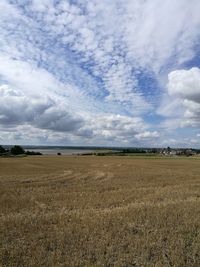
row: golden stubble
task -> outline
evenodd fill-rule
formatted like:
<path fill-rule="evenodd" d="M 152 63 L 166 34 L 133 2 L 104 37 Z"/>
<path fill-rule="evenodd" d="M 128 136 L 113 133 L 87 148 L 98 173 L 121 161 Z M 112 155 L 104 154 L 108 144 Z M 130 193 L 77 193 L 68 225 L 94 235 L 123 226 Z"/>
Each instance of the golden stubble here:
<path fill-rule="evenodd" d="M 42 156 L 40 157 L 8 158 L 0 158 L 0 266 L 128 266 L 186 266 L 200 266 L 200 158 L 157 158 L 128 157 L 62 156 Z"/>

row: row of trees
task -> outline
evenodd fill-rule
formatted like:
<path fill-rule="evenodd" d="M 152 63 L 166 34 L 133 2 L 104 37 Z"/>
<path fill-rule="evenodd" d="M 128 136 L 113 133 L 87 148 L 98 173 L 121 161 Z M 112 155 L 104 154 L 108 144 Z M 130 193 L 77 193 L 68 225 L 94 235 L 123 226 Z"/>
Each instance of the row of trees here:
<path fill-rule="evenodd" d="M 7 149 L 0 145 L 0 155 L 43 155 L 39 152 L 29 151 L 25 151 L 22 146 L 16 145 L 14 146 L 9 149 Z"/>
<path fill-rule="evenodd" d="M 16 146 L 14 146 L 9 149 L 7 149 L 2 146 L 0 146 L 0 153 L 1 155 L 11 153 L 9 154 L 16 155 L 25 154 L 25 150 L 20 146 L 14 145 Z"/>

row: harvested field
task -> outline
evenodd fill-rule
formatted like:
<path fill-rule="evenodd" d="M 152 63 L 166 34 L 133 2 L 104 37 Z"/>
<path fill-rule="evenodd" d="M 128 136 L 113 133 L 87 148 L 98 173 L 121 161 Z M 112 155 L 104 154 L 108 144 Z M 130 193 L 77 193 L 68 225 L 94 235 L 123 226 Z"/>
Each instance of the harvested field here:
<path fill-rule="evenodd" d="M 181 267 L 200 266 L 200 159 L 186 158 L 162 158 L 158 159 L 129 157 L 98 157 L 92 156 L 78 157 L 52 157 L 42 156 L 40 157 L 8 158 L 0 158 L 0 266 L 71 266 L 110 266 L 123 267 L 134 266 L 157 267 L 164 266 L 169 267 L 174 266 Z"/>

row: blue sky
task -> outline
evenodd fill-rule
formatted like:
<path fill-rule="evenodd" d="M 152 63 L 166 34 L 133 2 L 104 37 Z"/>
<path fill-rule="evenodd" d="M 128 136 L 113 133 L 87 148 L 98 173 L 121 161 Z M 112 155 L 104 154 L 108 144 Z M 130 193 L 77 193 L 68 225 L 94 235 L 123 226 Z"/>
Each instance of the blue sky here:
<path fill-rule="evenodd" d="M 0 144 L 83 145 L 126 146 L 182 146 L 200 147 L 200 49 L 199 45 L 200 37 L 200 0 L 165 0 L 112 0 L 93 1 L 85 0 L 0 0 Z"/>

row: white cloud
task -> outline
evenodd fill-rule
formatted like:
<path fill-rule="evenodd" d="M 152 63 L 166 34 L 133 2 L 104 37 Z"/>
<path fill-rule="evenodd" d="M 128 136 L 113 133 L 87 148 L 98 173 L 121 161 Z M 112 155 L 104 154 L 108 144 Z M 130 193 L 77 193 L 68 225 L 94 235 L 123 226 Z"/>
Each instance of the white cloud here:
<path fill-rule="evenodd" d="M 168 85 L 168 89 L 169 95 L 175 95 L 181 97 L 179 98 L 190 100 L 194 102 L 200 103 L 200 69 L 196 67 L 195 67 L 188 70 L 177 70 L 170 73 L 169 72 L 168 78 L 169 80 Z"/>
<path fill-rule="evenodd" d="M 200 126 L 200 69 L 196 67 L 186 70 L 176 70 L 169 73 L 168 78 L 168 85 L 167 83 L 168 95 L 166 93 L 160 106 L 157 111 L 158 114 L 164 116 L 165 120 L 161 122 L 159 128 L 169 134 L 176 134 L 175 130 L 181 128 L 189 128 L 193 127 L 198 129 Z M 180 146 L 188 146 L 186 145 L 195 146 L 193 145 L 199 146 L 199 142 L 194 142 L 195 138 L 192 138 L 193 134 L 191 128 L 188 134 L 192 136 L 190 138 L 183 133 L 187 133 L 183 130 L 181 136 L 177 136 L 176 144 Z M 164 137 L 169 140 L 168 136 Z M 181 131 L 178 132 L 181 133 Z"/>
<path fill-rule="evenodd" d="M 147 126 L 143 120 L 139 117 L 133 117 L 110 114 L 96 114 L 86 113 L 72 112 L 69 106 L 58 100 L 60 99 L 54 99 L 49 96 L 45 96 L 39 99 L 35 96 L 27 95 L 22 91 L 16 89 L 12 89 L 9 85 L 0 85 L 0 123 L 1 127 L 0 132 L 5 132 L 9 130 L 11 134 L 10 140 L 26 140 L 25 136 L 28 130 L 31 131 L 29 138 L 33 140 L 48 142 L 58 141 L 61 142 L 75 139 L 79 141 L 84 138 L 95 142 L 103 142 L 109 141 L 115 144 L 128 143 L 133 143 L 138 140 L 142 140 L 142 137 L 150 139 L 158 136 L 158 132 L 146 132 Z"/>
<path fill-rule="evenodd" d="M 173 112 L 174 116 L 179 116 L 179 124 L 177 124 L 177 127 L 181 126 L 182 127 L 186 127 L 190 126 L 195 127 L 200 127 L 200 68 L 192 68 L 188 70 L 177 70 L 169 73 L 168 78 L 169 79 L 168 84 L 168 89 L 169 95 L 174 98 L 171 103 L 168 103 L 166 110 L 172 108 L 170 112 Z M 182 117 L 177 111 L 178 109 L 182 109 Z M 178 104 L 173 107 L 173 103 L 177 103 Z"/>
<path fill-rule="evenodd" d="M 157 131 L 149 132 L 151 131 L 147 131 L 140 133 L 134 136 L 139 140 L 145 139 L 158 138 L 160 136 L 158 132 Z"/>
<path fill-rule="evenodd" d="M 178 0 L 172 3 L 170 0 L 164 2 L 160 0 L 150 1 L 135 1 L 127 0 L 125 1 L 111 2 L 104 0 L 100 2 L 96 0 L 92 2 L 86 0 L 84 4 L 85 11 L 84 15 L 78 0 L 77 5 L 66 3 L 63 1 L 57 6 L 52 6 L 57 19 L 51 18 L 58 25 L 51 28 L 58 31 L 63 24 L 67 26 L 63 34 L 67 35 L 70 31 L 74 38 L 70 45 L 75 45 L 77 49 L 86 53 L 86 55 L 91 52 L 95 59 L 96 51 L 88 51 L 87 42 L 93 35 L 93 41 L 98 44 L 97 50 L 101 49 L 104 56 L 108 56 L 106 52 L 103 48 L 106 44 L 109 38 L 110 46 L 109 52 L 117 48 L 116 52 L 111 56 L 117 56 L 119 52 L 124 52 L 126 58 L 134 61 L 141 66 L 146 68 L 147 66 L 156 70 L 163 66 L 170 57 L 176 54 L 179 60 L 183 61 L 193 56 L 193 48 L 194 42 L 199 34 L 198 30 L 200 21 L 199 16 L 200 4 L 198 0 L 193 0 L 189 2 L 185 0 Z M 81 26 L 89 34 L 77 35 Z M 101 65 L 101 61 L 99 57 L 96 63 Z M 49 17 L 48 9 L 46 9 L 46 16 Z M 64 18 L 60 23 L 59 17 Z M 69 24 L 68 22 L 69 18 L 72 18 Z M 76 46 L 78 42 L 81 46 Z"/>
<path fill-rule="evenodd" d="M 6 127 L 15 127 L 18 125 L 28 124 L 37 127 L 35 128 L 47 129 L 55 131 L 61 131 L 72 132 L 76 133 L 77 129 L 81 128 L 83 121 L 82 117 L 72 113 L 68 107 L 49 97 L 44 97 L 39 99 L 36 97 L 27 96 L 20 91 L 12 89 L 7 85 L 2 85 L 0 88 L 0 124 Z"/>
<path fill-rule="evenodd" d="M 85 111 L 90 110 L 94 107 L 91 103 L 93 99 L 87 95 L 79 88 L 75 85 L 68 82 L 61 82 L 52 74 L 43 68 L 37 66 L 36 64 L 21 60 L 15 59 L 3 53 L 0 53 L 0 76 L 4 82 L 10 85 L 11 88 L 18 90 L 18 92 L 21 92 L 27 96 L 38 98 L 38 101 L 44 97 L 50 97 L 50 98 L 70 106 L 70 108 L 76 112 L 77 108 L 81 111 Z"/>
<path fill-rule="evenodd" d="M 16 60 L 4 55 L 0 54 L 0 75 L 13 86 L 17 88 L 19 88 L 28 94 L 32 95 L 37 92 L 40 91 L 39 88 L 42 88 L 42 93 L 46 93 L 55 89 L 58 90 L 61 85 L 58 81 L 56 81 L 54 77 L 47 72 L 46 70 L 42 69 L 38 69 L 36 65 L 30 64 L 27 62 L 19 60 Z"/>
<path fill-rule="evenodd" d="M 104 88 L 109 94 L 106 99 L 110 101 L 118 101 L 127 103 L 129 111 L 135 112 L 135 110 L 143 111 L 151 109 L 151 104 L 146 100 L 141 88 L 139 88 L 137 79 L 133 72 L 138 69 L 147 69 L 156 73 L 159 80 L 159 71 L 174 57 L 174 63 L 183 62 L 190 59 L 194 56 L 194 45 L 199 36 L 200 17 L 199 19 L 200 2 L 196 0 L 188 1 L 179 0 L 173 3 L 169 0 L 164 3 L 160 0 L 150 1 L 130 1 L 130 0 L 114 2 L 100 1 L 96 0 L 92 2 L 87 1 L 83 3 L 79 0 L 76 5 L 65 1 L 60 1 L 59 5 L 53 5 L 53 1 L 47 1 L 51 3 L 41 12 L 44 18 L 44 27 L 54 33 L 65 45 L 70 46 L 75 53 L 80 54 L 83 62 L 93 62 L 92 72 L 102 79 Z"/>
<path fill-rule="evenodd" d="M 123 141 L 127 140 L 131 142 L 135 139 L 135 135 L 146 128 L 146 126 L 144 122 L 141 118 L 137 117 L 130 117 L 118 115 L 105 115 L 101 114 L 100 116 L 96 118 L 91 120 L 92 125 L 95 125 L 94 132 L 96 136 L 101 136 L 107 139 L 119 141 Z"/>

